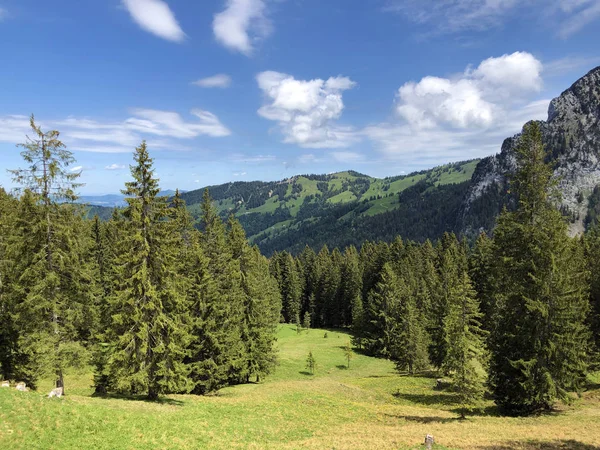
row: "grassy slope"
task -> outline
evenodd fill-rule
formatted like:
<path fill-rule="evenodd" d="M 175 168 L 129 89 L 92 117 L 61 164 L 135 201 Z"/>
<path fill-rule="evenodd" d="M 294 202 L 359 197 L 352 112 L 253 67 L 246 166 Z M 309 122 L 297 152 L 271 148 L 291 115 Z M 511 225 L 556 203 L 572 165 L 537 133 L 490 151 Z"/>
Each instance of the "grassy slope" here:
<path fill-rule="evenodd" d="M 171 395 L 160 404 L 136 400 L 91 398 L 90 375 L 72 375 L 67 378 L 68 396 L 61 399 L 47 399 L 40 394 L 50 389 L 49 383 L 42 384 L 39 392 L 20 393 L 13 389 L 0 389 L 0 448 L 21 449 L 96 449 L 203 448 L 294 449 L 298 448 L 379 449 L 418 448 L 426 433 L 433 434 L 441 445 L 435 448 L 490 449 L 570 449 L 591 450 L 600 448 L 600 433 L 593 432 L 600 421 L 600 389 L 584 393 L 583 399 L 557 413 L 535 418 L 503 418 L 495 416 L 490 403 L 488 411 L 463 422 L 456 420 L 454 397 L 451 393 L 433 391 L 435 378 L 399 376 L 389 361 L 355 355 L 348 370 L 340 347 L 348 342 L 348 334 L 329 331 L 325 340 L 323 329 L 297 335 L 292 326 L 285 325 L 280 328 L 280 366 L 264 383 L 239 386 L 224 389 L 214 396 L 202 397 Z M 318 361 L 315 376 L 306 375 L 303 363 L 310 348 Z"/>

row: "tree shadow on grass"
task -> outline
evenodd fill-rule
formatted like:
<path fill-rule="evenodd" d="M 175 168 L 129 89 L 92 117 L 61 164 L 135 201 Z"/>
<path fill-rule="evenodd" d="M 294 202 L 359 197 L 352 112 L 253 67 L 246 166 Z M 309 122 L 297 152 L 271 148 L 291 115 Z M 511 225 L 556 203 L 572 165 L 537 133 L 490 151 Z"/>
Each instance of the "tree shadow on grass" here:
<path fill-rule="evenodd" d="M 111 393 L 104 395 L 92 395 L 93 398 L 109 399 L 144 402 L 162 405 L 179 406 L 183 406 L 185 402 L 183 401 L 165 397 L 160 397 L 156 400 L 152 400 L 148 399 L 146 395 L 127 395 Z"/>
<path fill-rule="evenodd" d="M 411 416 L 391 414 L 385 414 L 385 416 L 399 419 L 403 419 L 410 422 L 414 422 L 423 424 L 440 423 L 447 423 L 460 421 L 460 418 L 456 417 L 452 418 L 435 416 Z"/>
<path fill-rule="evenodd" d="M 307 376 L 312 376 L 313 374 L 308 371 L 304 370 L 305 371 L 299 371 L 300 374 Z"/>
<path fill-rule="evenodd" d="M 456 397 L 451 395 L 447 395 L 435 393 L 431 394 L 417 394 L 396 392 L 392 394 L 395 398 L 407 400 L 413 403 L 429 406 L 434 405 L 455 405 L 458 403 Z"/>
<path fill-rule="evenodd" d="M 341 370 L 346 370 L 348 369 L 347 365 L 346 365 L 340 364 L 342 365 L 337 365 L 336 367 Z"/>
<path fill-rule="evenodd" d="M 498 445 L 483 446 L 478 448 L 482 450 L 511 450 L 516 448 L 524 450 L 600 450 L 600 447 L 573 440 L 560 440 L 556 441 L 547 442 L 537 441 L 513 441 Z"/>

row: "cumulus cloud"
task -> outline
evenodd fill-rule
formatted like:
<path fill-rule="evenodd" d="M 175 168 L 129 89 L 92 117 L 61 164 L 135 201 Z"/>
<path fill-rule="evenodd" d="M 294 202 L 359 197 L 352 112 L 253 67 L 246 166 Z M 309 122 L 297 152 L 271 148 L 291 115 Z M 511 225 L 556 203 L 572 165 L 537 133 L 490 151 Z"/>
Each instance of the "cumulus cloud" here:
<path fill-rule="evenodd" d="M 266 5 L 264 0 L 227 0 L 225 9 L 221 12 L 215 15 L 213 22 L 213 30 L 216 40 L 231 50 L 240 52 L 246 55 L 252 54 L 255 42 L 267 37 L 272 32 L 272 27 L 271 23 L 266 16 Z"/>
<path fill-rule="evenodd" d="M 257 82 L 265 97 L 265 104 L 258 110 L 258 114 L 264 118 L 277 122 L 284 136 L 284 143 L 290 143 L 309 148 L 332 148 L 347 147 L 356 141 L 356 135 L 353 129 L 334 124 L 336 120 L 340 118 L 344 107 L 342 97 L 343 91 L 351 89 L 357 84 L 347 77 L 333 77 L 326 80 L 319 79 L 309 80 L 297 80 L 291 75 L 272 71 L 268 71 L 257 74 Z"/>
<path fill-rule="evenodd" d="M 385 10 L 400 13 L 410 21 L 433 28 L 428 34 L 435 34 L 458 33 L 468 31 L 484 31 L 494 28 L 502 27 L 506 23 L 513 19 L 514 15 L 530 16 L 532 21 L 537 17 L 541 17 L 545 24 L 552 24 L 558 31 L 559 36 L 567 37 L 577 32 L 600 17 L 600 0 L 532 0 L 525 2 L 514 0 L 388 0 Z"/>
<path fill-rule="evenodd" d="M 131 111 L 131 116 L 123 121 L 106 122 L 85 118 L 69 117 L 65 119 L 41 122 L 43 129 L 57 129 L 61 131 L 61 138 L 71 150 L 106 153 L 121 153 L 130 152 L 144 139 L 148 140 L 148 145 L 156 149 L 183 150 L 182 141 L 196 138 L 200 136 L 223 137 L 231 134 L 230 130 L 221 123 L 217 116 L 210 112 L 199 109 L 191 110 L 194 120 L 187 121 L 177 112 L 138 108 Z M 29 130 L 29 118 L 25 116 L 0 116 L 0 142 L 18 143 L 23 141 Z"/>
<path fill-rule="evenodd" d="M 461 76 L 451 79 L 428 76 L 417 82 L 408 82 L 398 89 L 396 112 L 414 128 L 431 128 L 441 125 L 447 125 L 458 128 L 487 127 L 505 113 L 506 108 L 515 96 L 525 93 L 538 92 L 542 86 L 541 72 L 542 64 L 529 53 L 518 52 L 484 60 L 476 69 L 468 68 Z"/>
<path fill-rule="evenodd" d="M 218 75 L 211 76 L 206 78 L 200 79 L 192 83 L 194 85 L 205 88 L 226 88 L 230 86 L 231 82 L 231 76 L 224 74 L 216 74 Z"/>
<path fill-rule="evenodd" d="M 122 170 L 126 169 L 126 166 L 124 165 L 113 163 L 113 164 L 106 166 L 105 165 L 105 170 L 115 171 L 118 170 Z"/>
<path fill-rule="evenodd" d="M 161 38 L 175 42 L 182 42 L 186 36 L 176 19 L 173 13 L 166 2 L 162 0 L 122 0 L 122 2 L 134 21 L 143 29 Z"/>
<path fill-rule="evenodd" d="M 361 133 L 371 139 L 387 158 L 407 162 L 419 160 L 423 166 L 429 160 L 433 165 L 444 161 L 465 159 L 484 156 L 495 153 L 499 150 L 503 139 L 519 131 L 524 123 L 531 119 L 546 119 L 549 100 L 527 101 L 539 93 L 542 87 L 542 64 L 529 53 L 516 52 L 510 55 L 486 59 L 475 68 L 468 67 L 463 73 L 453 78 L 425 77 L 417 82 L 409 82 L 400 87 L 397 94 L 395 109 L 399 120 L 368 126 Z"/>

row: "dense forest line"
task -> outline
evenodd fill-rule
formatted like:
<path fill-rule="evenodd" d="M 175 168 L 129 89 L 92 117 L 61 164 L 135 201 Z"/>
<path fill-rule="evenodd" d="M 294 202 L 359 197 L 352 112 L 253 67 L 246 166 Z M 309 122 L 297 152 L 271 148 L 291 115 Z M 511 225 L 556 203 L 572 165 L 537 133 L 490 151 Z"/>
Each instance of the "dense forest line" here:
<path fill-rule="evenodd" d="M 247 382 L 251 376 L 260 377 L 270 372 L 275 363 L 274 341 L 281 307 L 277 283 L 270 275 L 268 261 L 247 243 L 243 229 L 234 219 L 225 224 L 214 209 L 208 194 L 203 202 L 202 233 L 196 230 L 181 198 L 158 197 L 159 187 L 145 143 L 135 150 L 130 180 L 125 187 L 127 207 L 115 211 L 108 222 L 85 219 L 86 209 L 75 204 L 78 174 L 68 170 L 75 160 L 61 142 L 57 131 L 43 132 L 31 118 L 33 138 L 26 141 L 22 155 L 29 167 L 11 171 L 15 182 L 23 187 L 16 196 L 0 190 L 0 374 L 3 379 L 23 380 L 34 389 L 40 377 L 55 376 L 57 388 L 65 390 L 63 374 L 66 367 L 93 364 L 95 393 L 145 394 L 152 400 L 165 393 L 181 392 L 206 393 L 229 384 Z"/>
<path fill-rule="evenodd" d="M 358 249 L 352 245 L 342 251 L 325 246 L 316 254 L 309 245 L 295 257 L 287 252 L 275 253 L 271 259 L 271 273 L 278 279 L 283 303 L 283 316 L 286 321 L 325 327 L 352 327 L 355 346 L 372 355 L 389 358 L 396 362 L 398 370 L 412 373 L 433 369 L 450 376 L 466 407 L 475 405 L 488 389 L 500 408 L 508 414 L 527 414 L 549 409 L 557 399 L 568 401 L 585 386 L 587 369 L 599 364 L 600 325 L 600 229 L 596 227 L 583 237 L 568 238 L 566 219 L 557 208 L 557 191 L 551 168 L 546 162 L 538 124 L 530 123 L 526 127 L 517 152 L 519 169 L 510 186 L 518 205 L 513 211 L 504 210 L 499 216 L 493 239 L 482 233 L 473 246 L 453 233 L 446 233 L 435 244 L 428 240 L 423 243 L 397 238 L 392 242 L 366 242 Z"/>
<path fill-rule="evenodd" d="M 277 322 L 284 321 L 302 327 L 350 327 L 359 351 L 393 360 L 401 372 L 436 370 L 448 376 L 463 405 L 463 415 L 489 391 L 500 408 L 508 414 L 528 414 L 550 409 L 557 400 L 568 401 L 585 386 L 587 370 L 598 362 L 597 351 L 600 340 L 600 230 L 593 228 L 584 238 L 568 238 L 566 220 L 557 208 L 557 193 L 536 122 L 526 125 L 517 150 L 518 170 L 510 185 L 517 209 L 500 213 L 492 240 L 482 233 L 473 247 L 450 232 L 436 242 L 396 238 L 391 242 L 368 242 L 342 250 L 323 247 L 317 254 L 309 245 L 295 256 L 288 252 L 277 252 L 268 260 L 249 244 L 241 224 L 232 217 L 225 223 L 204 191 L 198 230 L 178 193 L 172 198 L 161 197 L 145 142 L 135 150 L 130 182 L 125 184 L 126 208 L 115 210 L 109 222 L 86 218 L 87 210 L 75 203 L 78 175 L 67 170 L 75 162 L 54 131 L 45 133 L 31 120 L 34 139 L 28 139 L 22 154 L 29 167 L 12 171 L 14 179 L 23 188 L 12 196 L 0 190 L 0 377 L 25 381 L 33 388 L 41 377 L 55 376 L 57 388 L 64 389 L 63 372 L 68 366 L 93 364 L 96 393 L 144 394 L 153 400 L 162 394 L 189 392 L 201 394 L 268 374 L 277 362 L 274 345 Z M 405 193 L 408 211 L 423 209 L 437 213 L 416 220 L 413 226 L 442 228 L 458 206 L 435 196 L 435 186 L 416 185 Z M 394 220 L 409 224 L 410 218 L 399 213 L 383 224 L 391 238 Z M 440 202 L 437 208 L 421 208 L 423 202 Z M 314 229 L 314 233 L 336 232 L 332 223 L 330 229 Z M 459 183 L 448 189 L 465 189 Z"/>

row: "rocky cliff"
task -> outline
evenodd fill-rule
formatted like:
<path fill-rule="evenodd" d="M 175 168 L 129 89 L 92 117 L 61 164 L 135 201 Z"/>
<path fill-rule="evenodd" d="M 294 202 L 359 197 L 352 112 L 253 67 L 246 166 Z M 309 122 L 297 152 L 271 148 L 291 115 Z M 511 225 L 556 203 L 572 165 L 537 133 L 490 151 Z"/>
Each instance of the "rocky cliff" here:
<path fill-rule="evenodd" d="M 588 209 L 589 199 L 594 189 L 600 182 L 600 67 L 597 67 L 581 78 L 559 96 L 551 101 L 548 111 L 548 119 L 544 122 L 540 122 L 545 146 L 555 174 L 559 181 L 559 187 L 562 194 L 562 209 L 571 221 L 570 232 L 574 234 L 583 232 Z M 509 207 L 515 205 L 508 188 L 508 180 L 516 167 L 514 151 L 519 142 L 520 133 L 513 137 L 506 139 L 499 154 L 483 159 L 478 165 L 474 173 L 471 186 L 465 198 L 460 219 L 462 231 L 469 233 L 491 229 L 496 216 L 505 204 Z"/>

